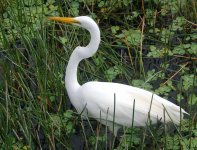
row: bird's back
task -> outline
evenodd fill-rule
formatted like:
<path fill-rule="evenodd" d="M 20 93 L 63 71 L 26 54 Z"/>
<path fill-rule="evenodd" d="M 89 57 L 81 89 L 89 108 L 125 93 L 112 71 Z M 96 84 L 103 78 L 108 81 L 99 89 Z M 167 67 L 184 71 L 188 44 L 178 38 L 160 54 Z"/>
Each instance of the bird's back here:
<path fill-rule="evenodd" d="M 169 122 L 172 121 L 176 124 L 178 124 L 182 118 L 185 111 L 178 106 L 164 99 L 157 95 L 143 89 L 122 84 L 105 82 L 89 82 L 83 85 L 82 85 L 79 91 L 81 100 L 88 113 L 88 115 L 98 120 L 109 121 L 114 121 L 116 124 L 126 126 L 131 126 L 133 121 L 135 126 L 145 126 L 149 117 L 151 119 L 152 123 L 156 123 L 159 119 L 164 123 L 164 111 L 165 113 L 165 122 Z"/>

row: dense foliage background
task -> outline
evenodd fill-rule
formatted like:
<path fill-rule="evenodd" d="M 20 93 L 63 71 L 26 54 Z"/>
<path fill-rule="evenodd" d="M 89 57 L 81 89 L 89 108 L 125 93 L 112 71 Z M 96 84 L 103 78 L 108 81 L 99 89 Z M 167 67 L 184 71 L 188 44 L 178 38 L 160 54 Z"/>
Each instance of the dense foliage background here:
<path fill-rule="evenodd" d="M 197 123 L 196 119 L 197 105 L 197 82 L 196 77 L 197 67 L 197 4 L 195 0 L 109 0 L 64 0 L 60 1 L 50 0 L 24 0 L 20 1 L 14 0 L 9 1 L 5 0 L 0 0 L 0 120 L 0 149 L 94 149 L 132 149 L 197 149 Z M 101 32 L 101 44 L 96 55 L 90 59 L 84 61 L 80 64 L 79 71 L 79 79 L 80 83 L 84 83 L 88 81 L 95 80 L 122 83 L 144 88 L 160 95 L 181 106 L 190 113 L 186 120 L 182 122 L 180 127 L 173 127 L 166 129 L 167 127 L 161 124 L 144 128 L 138 128 L 124 129 L 121 137 L 118 138 L 119 142 L 116 142 L 110 146 L 110 138 L 105 132 L 105 126 L 97 125 L 95 121 L 83 122 L 80 117 L 72 107 L 67 96 L 64 85 L 64 77 L 65 67 L 74 48 L 78 45 L 86 45 L 89 41 L 89 36 L 87 32 L 81 28 L 49 22 L 46 17 L 51 16 L 79 16 L 81 15 L 87 15 L 92 17 L 99 24 Z"/>

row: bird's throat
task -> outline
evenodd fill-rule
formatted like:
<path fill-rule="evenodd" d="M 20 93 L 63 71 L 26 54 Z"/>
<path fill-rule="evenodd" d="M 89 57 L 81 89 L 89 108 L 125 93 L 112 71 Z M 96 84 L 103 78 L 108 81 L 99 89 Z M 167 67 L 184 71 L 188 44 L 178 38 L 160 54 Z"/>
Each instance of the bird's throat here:
<path fill-rule="evenodd" d="M 70 95 L 69 93 L 77 91 L 77 90 L 80 86 L 79 82 L 78 84 L 77 75 L 77 71 L 78 65 L 80 61 L 78 58 L 77 54 L 74 51 L 71 56 L 66 69 L 65 80 L 65 84 L 68 94 Z"/>

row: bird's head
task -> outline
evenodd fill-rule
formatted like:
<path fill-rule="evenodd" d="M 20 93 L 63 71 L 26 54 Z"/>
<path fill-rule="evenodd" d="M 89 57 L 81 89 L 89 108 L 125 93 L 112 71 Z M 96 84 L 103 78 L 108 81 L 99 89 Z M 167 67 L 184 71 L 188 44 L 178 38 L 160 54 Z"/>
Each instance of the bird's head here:
<path fill-rule="evenodd" d="M 91 18 L 87 16 L 80 16 L 78 17 L 73 17 L 75 18 L 67 17 L 50 17 L 47 19 L 51 20 L 64 23 L 71 24 L 87 29 L 90 33 L 91 37 L 89 44 L 85 47 L 81 47 L 79 46 L 75 49 L 75 53 L 76 51 L 78 55 L 82 59 L 91 57 L 97 50 L 100 42 L 100 31 L 98 26 L 95 21 Z M 84 50 L 85 49 L 87 50 Z"/>
<path fill-rule="evenodd" d="M 82 27 L 88 30 L 91 30 L 93 25 L 94 27 L 95 25 L 97 26 L 93 19 L 87 16 L 80 16 L 78 17 L 72 17 L 74 18 L 70 17 L 50 17 L 47 19 L 51 20 L 64 23 L 71 24 Z"/>

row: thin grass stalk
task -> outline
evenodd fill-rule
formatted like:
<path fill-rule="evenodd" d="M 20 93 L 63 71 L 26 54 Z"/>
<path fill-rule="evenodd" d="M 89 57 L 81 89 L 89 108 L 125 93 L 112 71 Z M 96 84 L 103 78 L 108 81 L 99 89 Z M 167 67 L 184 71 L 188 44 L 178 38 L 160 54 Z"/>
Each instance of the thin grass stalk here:
<path fill-rule="evenodd" d="M 145 77 L 145 73 L 144 69 L 143 58 L 142 54 L 144 53 L 142 53 L 143 47 L 142 49 L 143 45 L 143 39 L 144 33 L 143 35 L 144 31 L 145 21 L 145 17 L 143 17 L 142 20 L 142 26 L 141 33 L 140 46 L 140 76 L 142 73 L 143 77 Z"/>
<path fill-rule="evenodd" d="M 188 145 L 189 149 L 190 149 L 192 145 L 192 128 L 193 124 L 192 121 L 193 123 L 192 119 L 192 117 L 190 122 L 189 120 L 189 138 L 190 136 L 189 141 L 189 147 Z M 195 90 L 195 85 L 197 72 L 195 69 L 194 75 L 192 87 L 193 87 L 192 90 L 191 95 L 195 92 L 194 88 Z M 193 99 L 193 96 L 191 96 L 190 100 L 191 98 L 191 104 L 194 104 L 192 103 Z M 191 106 L 190 108 L 190 114 L 191 112 Z"/>
<path fill-rule="evenodd" d="M 112 147 L 113 149 L 115 142 L 115 138 L 117 137 L 114 137 L 115 134 L 117 135 L 117 131 L 115 131 L 116 133 L 114 134 L 115 124 L 115 120 L 116 110 L 116 94 L 114 92 L 114 107 L 113 120 L 113 136 L 112 141 L 113 141 Z"/>
<path fill-rule="evenodd" d="M 5 93 L 6 107 L 6 113 L 5 111 L 6 115 L 6 135 L 8 133 L 9 129 L 9 107 L 8 104 L 9 106 L 8 102 L 9 104 L 8 99 L 9 101 L 8 94 L 9 96 L 8 91 L 8 85 L 6 80 L 5 83 L 5 90 L 6 88 Z"/>
<path fill-rule="evenodd" d="M 129 147 L 131 148 L 131 144 L 133 141 L 133 133 L 134 121 L 135 113 L 134 115 L 135 111 L 135 98 L 133 102 L 133 108 L 132 117 L 132 121 L 131 130 L 132 128 L 131 132 L 132 130 L 130 137 Z"/>
<path fill-rule="evenodd" d="M 153 97 L 154 94 L 152 94 L 150 106 L 148 114 L 148 116 L 147 120 L 146 127 L 143 134 L 142 145 L 141 150 L 143 150 L 143 146 L 145 141 L 146 136 L 145 138 L 146 135 L 148 123 L 148 119 L 150 122 L 150 113 L 152 105 Z"/>
<path fill-rule="evenodd" d="M 107 132 L 108 131 L 107 126 L 108 122 L 107 119 L 108 121 L 109 108 L 108 106 L 107 112 L 106 119 L 105 118 L 106 124 L 105 128 L 106 140 L 105 147 L 107 150 L 108 146 L 108 141 L 107 143 L 108 139 Z"/>
<path fill-rule="evenodd" d="M 84 138 L 85 142 L 85 146 L 87 150 L 89 150 L 88 142 L 87 137 L 85 131 L 85 129 L 83 123 L 84 125 L 83 120 L 81 117 L 81 125 L 83 133 L 85 140 Z"/>
<path fill-rule="evenodd" d="M 165 109 L 163 109 L 164 121 L 164 149 L 168 148 L 167 147 L 167 139 L 166 126 L 166 118 Z"/>

